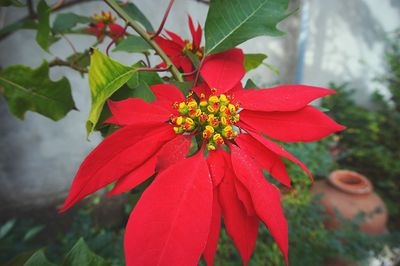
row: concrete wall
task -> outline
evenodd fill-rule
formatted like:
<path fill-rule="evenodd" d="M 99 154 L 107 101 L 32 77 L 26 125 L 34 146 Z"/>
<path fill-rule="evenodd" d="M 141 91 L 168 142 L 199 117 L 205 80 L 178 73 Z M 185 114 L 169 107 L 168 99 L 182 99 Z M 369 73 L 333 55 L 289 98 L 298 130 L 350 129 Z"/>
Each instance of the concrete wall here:
<path fill-rule="evenodd" d="M 356 98 L 361 103 L 367 103 L 369 93 L 376 89 L 386 92 L 383 86 L 372 80 L 385 71 L 384 50 L 386 41 L 391 32 L 400 27 L 400 1 L 392 0 L 366 0 L 336 1 L 304 0 L 310 4 L 307 45 L 305 53 L 304 83 L 321 86 L 325 86 L 332 81 L 337 83 L 346 82 L 357 89 Z"/>

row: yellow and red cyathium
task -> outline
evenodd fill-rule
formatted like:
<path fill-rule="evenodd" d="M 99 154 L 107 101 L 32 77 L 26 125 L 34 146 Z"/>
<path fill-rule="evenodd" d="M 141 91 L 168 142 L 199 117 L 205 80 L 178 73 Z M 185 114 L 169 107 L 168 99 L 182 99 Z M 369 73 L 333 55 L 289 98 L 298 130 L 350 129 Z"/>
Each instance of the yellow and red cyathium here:
<path fill-rule="evenodd" d="M 200 94 L 199 101 L 196 101 L 193 94 L 190 94 L 185 101 L 173 103 L 174 108 L 178 111 L 178 115 L 171 115 L 170 122 L 174 125 L 173 129 L 176 134 L 190 134 L 194 135 L 199 134 L 207 144 L 206 146 L 208 150 L 216 150 L 219 145 L 223 145 L 225 143 L 224 139 L 233 140 L 238 134 L 238 130 L 234 126 L 239 120 L 240 116 L 238 112 L 239 108 L 239 104 L 232 104 L 230 101 L 231 97 L 224 94 L 218 96 L 212 95 L 207 98 L 204 94 Z"/>
<path fill-rule="evenodd" d="M 92 34 L 96 35 L 97 39 L 101 42 L 103 40 L 105 36 L 109 36 L 117 41 L 122 38 L 126 35 L 124 28 L 116 23 L 116 18 L 112 16 L 111 12 L 106 12 L 104 11 L 100 13 L 102 14 L 96 14 L 92 16 L 92 18 L 95 22 L 96 23 L 91 23 L 89 27 L 86 31 Z"/>

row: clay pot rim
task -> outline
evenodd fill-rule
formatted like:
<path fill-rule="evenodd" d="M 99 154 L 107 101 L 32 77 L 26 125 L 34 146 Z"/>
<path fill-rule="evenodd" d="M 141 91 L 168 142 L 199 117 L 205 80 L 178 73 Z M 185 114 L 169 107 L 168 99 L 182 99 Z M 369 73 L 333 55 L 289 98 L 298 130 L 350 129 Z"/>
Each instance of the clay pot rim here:
<path fill-rule="evenodd" d="M 373 191 L 373 187 L 371 182 L 364 176 L 356 172 L 348 170 L 337 170 L 332 172 L 328 178 L 329 184 L 342 191 L 347 193 L 361 195 L 369 194 Z"/>

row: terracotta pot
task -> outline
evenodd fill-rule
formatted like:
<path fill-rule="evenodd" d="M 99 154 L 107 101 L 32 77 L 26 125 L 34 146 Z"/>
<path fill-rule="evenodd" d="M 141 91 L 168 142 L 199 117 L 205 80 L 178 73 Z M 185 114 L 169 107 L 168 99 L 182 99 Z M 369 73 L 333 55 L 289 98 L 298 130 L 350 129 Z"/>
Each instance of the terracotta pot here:
<path fill-rule="evenodd" d="M 378 195 L 373 192 L 373 187 L 370 181 L 364 176 L 355 172 L 347 170 L 338 170 L 331 173 L 327 180 L 316 181 L 312 190 L 312 194 L 322 194 L 321 203 L 325 208 L 329 218 L 325 223 L 326 227 L 331 229 L 338 228 L 340 224 L 335 214 L 336 209 L 344 219 L 354 219 L 356 215 L 362 212 L 366 215 L 364 221 L 360 226 L 360 230 L 371 235 L 379 235 L 387 232 L 386 225 L 388 216 L 386 206 Z"/>

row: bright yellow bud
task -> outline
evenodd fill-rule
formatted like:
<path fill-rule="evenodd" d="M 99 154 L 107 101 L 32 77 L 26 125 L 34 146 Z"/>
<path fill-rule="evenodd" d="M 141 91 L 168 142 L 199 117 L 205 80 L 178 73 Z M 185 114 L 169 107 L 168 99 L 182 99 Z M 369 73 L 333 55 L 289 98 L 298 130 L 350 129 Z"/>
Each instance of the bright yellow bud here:
<path fill-rule="evenodd" d="M 228 107 L 229 110 L 231 114 L 232 114 L 236 112 L 236 108 L 235 105 L 231 104 L 229 104 Z"/>
<path fill-rule="evenodd" d="M 180 134 L 183 133 L 183 129 L 180 127 L 173 127 L 173 129 L 176 134 Z"/>
<path fill-rule="evenodd" d="M 210 113 L 212 113 L 216 112 L 216 109 L 211 105 L 209 105 L 208 104 L 207 109 Z"/>
<path fill-rule="evenodd" d="M 215 103 L 219 102 L 219 98 L 216 96 L 212 96 L 209 98 L 209 102 L 211 103 Z"/>
<path fill-rule="evenodd" d="M 227 109 L 227 107 L 223 105 L 220 107 L 220 109 L 221 115 L 225 115 L 225 113 Z"/>
<path fill-rule="evenodd" d="M 188 103 L 189 110 L 190 109 L 196 109 L 197 107 L 197 102 L 196 101 L 192 101 Z"/>
<path fill-rule="evenodd" d="M 183 117 L 182 116 L 178 116 L 180 117 L 177 117 L 176 122 L 177 125 L 181 125 L 184 121 Z"/>
<path fill-rule="evenodd" d="M 191 125 L 195 124 L 193 120 L 190 118 L 186 118 L 185 122 Z"/>
<path fill-rule="evenodd" d="M 228 100 L 225 94 L 221 94 L 219 97 L 220 101 L 223 102 L 227 102 Z"/>
<path fill-rule="evenodd" d="M 212 126 L 208 125 L 204 128 L 209 131 L 211 132 L 209 133 L 214 133 L 214 128 Z"/>
<path fill-rule="evenodd" d="M 200 117 L 200 116 L 202 113 L 200 109 L 197 109 L 195 115 L 196 117 Z"/>
<path fill-rule="evenodd" d="M 209 151 L 213 151 L 217 149 L 216 148 L 214 144 L 212 143 L 208 143 L 207 148 Z"/>

